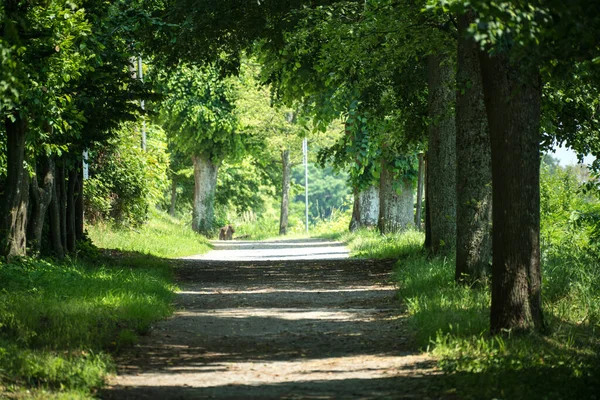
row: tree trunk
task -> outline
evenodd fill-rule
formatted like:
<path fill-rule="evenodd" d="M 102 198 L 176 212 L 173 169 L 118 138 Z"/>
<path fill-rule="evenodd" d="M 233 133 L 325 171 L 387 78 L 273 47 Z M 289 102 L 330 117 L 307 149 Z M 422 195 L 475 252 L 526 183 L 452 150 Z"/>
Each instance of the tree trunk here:
<path fill-rule="evenodd" d="M 27 233 L 30 250 L 35 254 L 39 253 L 41 249 L 43 227 L 47 212 L 49 206 L 54 192 L 55 178 L 55 166 L 52 158 L 40 155 L 36 167 L 36 176 L 31 179 L 30 184 L 30 215 L 28 219 L 28 233 Z M 39 180 L 41 178 L 42 185 L 40 188 Z"/>
<path fill-rule="evenodd" d="M 289 150 L 283 150 L 282 153 L 282 168 L 283 166 L 282 174 L 282 195 L 280 216 L 279 235 L 286 235 L 287 233 L 288 222 L 289 206 L 289 197 L 291 177 L 291 166 L 290 159 Z"/>
<path fill-rule="evenodd" d="M 428 157 L 426 152 L 424 156 L 425 166 L 425 212 L 425 224 L 424 229 L 425 233 L 424 248 L 430 250 L 432 246 L 431 233 L 431 227 L 430 206 L 429 195 L 430 191 L 429 184 L 429 178 Z"/>
<path fill-rule="evenodd" d="M 76 228 L 75 205 L 75 194 L 78 178 L 78 171 L 76 167 L 73 167 L 68 174 L 67 194 L 66 209 L 66 216 L 67 228 L 66 232 L 67 236 L 67 248 L 68 252 L 74 252 L 76 247 Z"/>
<path fill-rule="evenodd" d="M 57 164 L 57 179 L 56 183 L 57 189 L 57 196 L 59 224 L 59 229 L 62 247 L 63 251 L 68 252 L 67 241 L 67 215 L 66 211 L 67 197 L 67 182 L 66 169 L 64 160 L 59 160 Z"/>
<path fill-rule="evenodd" d="M 193 156 L 194 174 L 195 181 L 193 218 L 192 227 L 195 231 L 208 236 L 212 235 L 214 228 L 214 206 L 217 175 L 219 166 L 212 161 L 207 154 L 202 154 L 197 156 Z"/>
<path fill-rule="evenodd" d="M 453 67 L 448 57 L 439 55 L 432 55 L 428 57 L 429 118 L 428 181 L 429 188 L 428 199 L 431 234 L 431 252 L 435 254 L 448 254 L 454 249 L 456 241 L 456 131 L 454 114 L 452 112 L 455 100 L 455 91 L 453 87 L 453 82 L 455 77 Z"/>
<path fill-rule="evenodd" d="M 414 222 L 416 227 L 420 232 L 422 229 L 422 222 L 421 224 L 422 216 L 422 205 L 424 177 L 424 156 L 422 152 L 418 156 L 419 163 L 418 168 L 418 173 L 417 194 L 416 205 L 415 218 Z"/>
<path fill-rule="evenodd" d="M 382 165 L 380 177 L 380 184 L 379 195 L 380 205 L 378 225 L 380 233 L 384 234 L 396 232 L 407 229 L 414 221 L 413 209 L 414 205 L 413 191 L 414 187 L 413 183 L 409 179 L 401 178 L 401 187 L 399 191 L 395 188 L 396 179 L 392 171 L 387 168 L 386 160 L 382 160 Z"/>
<path fill-rule="evenodd" d="M 520 65 L 511 63 L 507 54 L 490 55 L 481 51 L 480 56 L 485 102 L 491 139 L 493 208 L 493 255 L 492 280 L 491 331 L 497 333 L 506 330 L 529 330 L 542 328 L 540 252 L 540 192 L 539 181 L 540 159 L 539 148 L 540 138 L 541 84 L 539 69 L 526 62 Z"/>
<path fill-rule="evenodd" d="M 351 219 L 349 226 L 349 231 L 353 232 L 354 231 L 360 228 L 360 200 L 359 193 L 358 189 L 354 188 L 353 191 L 353 195 L 354 199 L 353 204 L 353 209 Z"/>
<path fill-rule="evenodd" d="M 77 180 L 75 188 L 75 240 L 78 241 L 82 240 L 84 235 L 84 205 L 83 186 L 84 182 L 83 175 L 83 168 L 77 168 Z"/>
<path fill-rule="evenodd" d="M 59 259 L 64 259 L 64 247 L 62 237 L 62 223 L 61 225 L 62 214 L 60 210 L 61 203 L 60 188 L 60 180 L 63 175 L 61 171 L 63 167 L 59 167 L 55 164 L 56 178 L 52 190 L 51 200 L 48 212 L 49 216 L 49 232 L 50 246 L 55 256 Z"/>
<path fill-rule="evenodd" d="M 372 185 L 367 188 L 359 192 L 355 192 L 355 197 L 353 213 L 353 220 L 351 221 L 350 228 L 351 231 L 362 228 L 372 228 L 377 226 L 379 217 L 380 202 L 379 195 L 379 190 L 377 186 Z"/>
<path fill-rule="evenodd" d="M 478 46 L 472 38 L 468 37 L 467 29 L 476 16 L 472 12 L 458 16 L 459 32 L 457 63 L 456 144 L 456 155 L 458 160 L 456 172 L 457 213 L 456 240 L 456 262 L 455 277 L 456 281 L 471 284 L 485 280 L 488 273 L 492 254 L 491 227 L 492 212 L 491 163 L 491 149 L 478 54 Z"/>
<path fill-rule="evenodd" d="M 1 249 L 2 255 L 8 258 L 15 256 L 25 256 L 27 241 L 26 231 L 27 227 L 27 213 L 29 197 L 29 175 L 25 167 L 25 143 L 27 128 L 27 121 L 15 113 L 13 122 L 10 117 L 5 120 L 7 159 L 7 175 L 4 193 L 2 197 L 2 210 L 0 231 Z"/>
<path fill-rule="evenodd" d="M 177 196 L 177 182 L 173 176 L 172 180 L 171 189 L 171 199 L 169 213 L 173 218 L 175 215 L 175 211 Z"/>

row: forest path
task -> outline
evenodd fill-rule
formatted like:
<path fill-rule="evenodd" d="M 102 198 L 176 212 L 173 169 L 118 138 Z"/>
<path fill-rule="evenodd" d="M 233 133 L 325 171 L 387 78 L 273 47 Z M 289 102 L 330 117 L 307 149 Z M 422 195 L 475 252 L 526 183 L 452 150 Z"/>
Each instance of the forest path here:
<path fill-rule="evenodd" d="M 192 399 L 205 398 L 372 399 L 393 398 L 409 399 L 440 398 L 435 394 L 439 376 L 431 359 L 415 351 L 405 324 L 401 305 L 395 297 L 396 288 L 391 281 L 392 261 L 349 259 L 347 250 L 341 243 L 302 239 L 254 242 L 216 242 L 217 249 L 205 255 L 181 260 L 176 270 L 179 288 L 174 316 L 157 324 L 149 335 L 118 360 L 118 373 L 99 395 L 106 399 Z"/>

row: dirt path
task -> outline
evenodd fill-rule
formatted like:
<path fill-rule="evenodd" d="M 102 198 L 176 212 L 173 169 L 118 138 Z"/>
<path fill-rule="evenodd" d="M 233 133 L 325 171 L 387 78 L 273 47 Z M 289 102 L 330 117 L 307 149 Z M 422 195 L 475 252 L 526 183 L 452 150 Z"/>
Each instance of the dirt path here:
<path fill-rule="evenodd" d="M 180 289 L 176 302 L 177 311 L 173 317 L 156 325 L 151 334 L 119 361 L 118 374 L 100 395 L 104 399 L 126 399 L 268 398 L 309 399 L 347 398 L 351 399 L 390 398 L 414 399 L 435 398 L 437 375 L 432 361 L 414 351 L 390 277 L 393 262 L 347 259 L 347 251 L 341 244 L 317 241 L 298 240 L 292 241 L 226 243 L 207 255 L 183 260 L 176 272 Z"/>

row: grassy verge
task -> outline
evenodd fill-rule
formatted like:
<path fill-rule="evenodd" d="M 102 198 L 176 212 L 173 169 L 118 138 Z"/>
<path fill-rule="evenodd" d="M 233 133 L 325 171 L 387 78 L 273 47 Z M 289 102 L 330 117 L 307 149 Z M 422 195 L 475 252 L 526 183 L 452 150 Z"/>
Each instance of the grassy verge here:
<path fill-rule="evenodd" d="M 53 260 L 25 259 L 9 263 L 0 263 L 0 398 L 79 399 L 92 398 L 96 390 L 104 384 L 105 377 L 114 370 L 112 355 L 136 343 L 140 335 L 147 334 L 153 322 L 171 315 L 171 304 L 175 288 L 172 282 L 170 261 L 164 258 L 200 253 L 209 250 L 208 241 L 163 213 L 153 212 L 148 224 L 136 231 L 100 226 L 90 227 L 89 235 L 100 248 L 127 250 L 100 253 L 92 246 L 81 246 L 77 259 L 60 262 Z"/>
<path fill-rule="evenodd" d="M 173 292 L 168 261 L 144 255 L 128 255 L 117 260 L 99 257 L 93 261 L 61 262 L 27 259 L 0 265 L 0 281 L 4 283 L 0 295 L 0 397 L 29 398 L 88 398 L 103 383 L 105 375 L 113 369 L 110 354 L 136 342 L 138 335 L 148 332 L 152 322 L 170 315 Z"/>
<path fill-rule="evenodd" d="M 138 229 L 124 228 L 118 229 L 109 224 L 99 224 L 87 227 L 88 234 L 96 246 L 102 248 L 123 250 L 151 254 L 159 257 L 172 258 L 205 253 L 211 248 L 208 239 L 192 231 L 188 225 L 170 216 L 166 213 L 153 209 L 149 221 Z"/>
<path fill-rule="evenodd" d="M 359 232 L 343 236 L 355 255 L 386 258 L 395 256 L 400 258 L 396 270 L 396 277 L 400 287 L 400 295 L 407 307 L 410 322 L 420 346 L 439 359 L 439 364 L 447 374 L 444 379 L 449 391 L 454 392 L 461 398 L 474 399 L 496 398 L 519 399 L 596 399 L 600 390 L 600 335 L 600 289 L 597 284 L 600 280 L 600 266 L 597 260 L 581 251 L 575 256 L 561 259 L 546 259 L 543 270 L 544 311 L 548 329 L 546 334 L 489 336 L 489 323 L 490 290 L 486 287 L 477 289 L 467 288 L 454 284 L 454 259 L 428 258 L 420 251 L 419 234 L 413 232 L 391 237 L 379 237 L 373 232 Z"/>

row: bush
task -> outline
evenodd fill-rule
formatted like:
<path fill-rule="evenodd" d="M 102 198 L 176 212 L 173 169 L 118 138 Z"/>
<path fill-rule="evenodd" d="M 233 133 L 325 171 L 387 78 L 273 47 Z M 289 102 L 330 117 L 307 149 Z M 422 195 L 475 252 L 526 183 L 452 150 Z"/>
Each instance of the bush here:
<path fill-rule="evenodd" d="M 86 211 L 86 217 L 90 223 L 110 220 L 123 225 L 131 224 L 138 225 L 146 220 L 148 211 L 151 206 L 161 201 L 168 185 L 167 171 L 169 158 L 166 149 L 164 133 L 158 128 L 152 125 L 148 126 L 148 144 L 146 153 L 139 146 L 140 139 L 139 133 L 133 124 L 125 124 L 116 137 L 105 145 L 94 149 L 90 153 L 90 179 L 84 183 L 84 195 Z"/>

